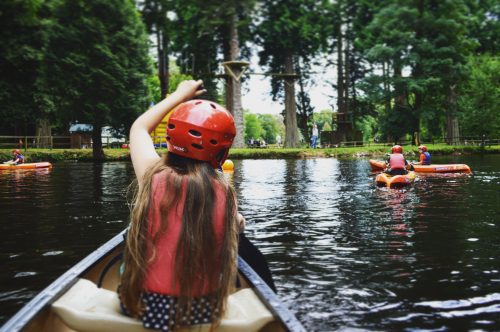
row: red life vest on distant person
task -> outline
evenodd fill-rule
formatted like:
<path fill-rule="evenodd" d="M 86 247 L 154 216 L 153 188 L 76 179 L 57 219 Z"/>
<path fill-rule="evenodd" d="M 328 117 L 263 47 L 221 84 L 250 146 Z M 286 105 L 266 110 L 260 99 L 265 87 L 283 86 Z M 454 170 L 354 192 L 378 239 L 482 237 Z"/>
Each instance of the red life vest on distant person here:
<path fill-rule="evenodd" d="M 404 154 L 396 153 L 394 154 L 390 154 L 390 161 L 389 159 L 390 168 L 391 170 L 398 169 L 405 169 L 405 159 L 403 155 Z"/>
<path fill-rule="evenodd" d="M 146 272 L 144 284 L 144 290 L 151 293 L 156 293 L 173 296 L 180 296 L 179 284 L 175 279 L 175 261 L 177 245 L 179 240 L 182 227 L 182 215 L 186 199 L 186 180 L 182 185 L 182 192 L 180 200 L 177 205 L 170 210 L 167 216 L 162 216 L 160 208 L 166 189 L 166 180 L 169 171 L 163 171 L 154 175 L 152 179 L 152 194 L 149 215 L 148 234 L 149 232 L 148 247 L 148 257 L 151 257 L 153 238 L 160 227 L 162 219 L 168 222 L 167 231 L 159 237 L 156 244 L 154 261 L 149 264 Z M 221 251 L 223 236 L 226 195 L 221 185 L 216 184 L 214 189 L 215 193 L 215 205 L 213 211 L 213 222 L 215 229 L 216 244 L 214 244 L 213 250 Z M 206 295 L 214 291 L 208 289 L 207 285 L 199 284 L 193 291 L 193 296 L 199 296 Z M 200 276 L 200 280 L 203 280 L 203 276 Z"/>

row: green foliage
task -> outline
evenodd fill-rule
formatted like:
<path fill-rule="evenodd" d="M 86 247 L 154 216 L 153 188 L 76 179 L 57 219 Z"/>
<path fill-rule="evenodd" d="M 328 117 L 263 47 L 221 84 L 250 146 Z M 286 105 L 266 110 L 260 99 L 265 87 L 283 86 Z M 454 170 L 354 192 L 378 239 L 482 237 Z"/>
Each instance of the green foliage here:
<path fill-rule="evenodd" d="M 467 0 L 465 3 L 468 9 L 468 19 L 467 24 L 469 31 L 469 39 L 475 42 L 475 52 L 478 54 L 488 53 L 492 55 L 498 54 L 500 50 L 500 3 L 496 0 L 483 0 L 479 1 L 473 0 Z"/>
<path fill-rule="evenodd" d="M 43 53 L 47 37 L 46 22 L 43 16 L 44 2 L 39 0 L 26 0 L 22 1 L 10 0 L 2 0 L 0 4 L 0 102 L 0 129 L 3 134 L 27 134 L 27 130 L 33 130 L 37 119 L 44 118 L 48 116 L 42 106 L 48 104 L 43 92 L 44 88 L 40 73 L 43 60 Z"/>
<path fill-rule="evenodd" d="M 278 117 L 274 115 L 268 114 L 255 114 L 246 112 L 244 116 L 245 120 L 245 142 L 247 142 L 252 138 L 255 140 L 260 138 L 264 139 L 266 143 L 271 144 L 275 144 L 277 135 L 280 135 L 283 139 L 284 135 L 284 127 L 282 123 Z"/>
<path fill-rule="evenodd" d="M 322 110 L 319 112 L 313 113 L 312 118 L 312 122 L 316 123 L 319 131 L 331 131 L 333 127 L 333 112 L 328 109 L 324 109 L 326 110 Z"/>
<path fill-rule="evenodd" d="M 296 72 L 305 72 L 308 65 L 326 42 L 325 27 L 330 22 L 325 14 L 326 2 L 311 0 L 280 0 L 276 1 L 264 1 L 260 9 L 261 22 L 256 29 L 257 41 L 262 48 L 259 61 L 261 65 L 268 66 L 271 72 L 280 73 L 284 72 L 285 57 L 291 55 L 295 57 L 295 66 L 298 67 L 300 61 L 302 68 L 296 68 Z M 274 100 L 283 96 L 283 80 L 278 77 L 271 77 L 272 95 Z"/>
<path fill-rule="evenodd" d="M 147 53 L 147 40 L 142 22 L 133 2 L 129 0 L 105 0 L 75 1 L 65 0 L 54 8 L 54 20 L 46 55 L 46 79 L 57 106 L 59 116 L 64 122 L 75 121 L 92 124 L 99 133 L 102 126 L 109 125 L 127 132 L 133 121 L 148 105 L 150 99 L 147 88 L 147 77 L 151 72 L 149 59 Z"/>
<path fill-rule="evenodd" d="M 284 129 L 282 129 L 283 126 L 276 116 L 269 114 L 259 114 L 258 119 L 261 125 L 263 131 L 261 135 L 268 144 L 276 144 L 276 136 L 279 135 L 282 137 L 284 136 Z"/>
<path fill-rule="evenodd" d="M 255 140 L 260 138 L 262 134 L 263 130 L 260 122 L 257 115 L 255 114 L 250 113 L 246 113 L 244 116 L 245 122 L 245 142 L 247 142 L 251 139 Z"/>
<path fill-rule="evenodd" d="M 465 136 L 479 136 L 486 135 L 486 137 L 496 138 L 500 137 L 500 120 L 499 111 L 500 89 L 500 57 L 484 55 L 469 58 L 469 78 L 462 87 L 459 103 L 461 110 L 460 125 Z"/>

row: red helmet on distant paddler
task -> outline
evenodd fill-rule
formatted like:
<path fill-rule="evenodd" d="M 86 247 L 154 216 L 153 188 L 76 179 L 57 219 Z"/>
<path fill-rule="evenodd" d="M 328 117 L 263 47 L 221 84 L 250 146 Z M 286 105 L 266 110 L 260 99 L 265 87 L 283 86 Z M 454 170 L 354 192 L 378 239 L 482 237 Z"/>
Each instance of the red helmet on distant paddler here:
<path fill-rule="evenodd" d="M 402 147 L 399 145 L 394 145 L 391 150 L 393 154 L 394 153 L 402 153 L 403 151 Z"/>
<path fill-rule="evenodd" d="M 427 151 L 427 147 L 425 145 L 421 145 L 417 148 L 423 152 L 426 152 Z"/>
<path fill-rule="evenodd" d="M 20 154 L 20 150 L 19 149 L 15 149 L 11 151 L 16 154 Z"/>
<path fill-rule="evenodd" d="M 191 100 L 181 104 L 174 110 L 169 118 L 166 132 L 168 151 L 177 155 L 189 158 L 204 161 L 208 161 L 215 168 L 220 168 L 226 159 L 236 133 L 236 129 L 232 115 L 223 107 L 214 102 L 205 100 Z"/>

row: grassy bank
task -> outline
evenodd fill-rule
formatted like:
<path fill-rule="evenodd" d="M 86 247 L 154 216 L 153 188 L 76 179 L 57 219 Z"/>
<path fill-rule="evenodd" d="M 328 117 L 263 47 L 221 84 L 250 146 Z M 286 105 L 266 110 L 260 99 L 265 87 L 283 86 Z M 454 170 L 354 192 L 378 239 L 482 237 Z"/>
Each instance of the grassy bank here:
<path fill-rule="evenodd" d="M 364 147 L 351 147 L 316 149 L 298 148 L 294 149 L 274 148 L 231 149 L 229 156 L 232 159 L 273 159 L 296 158 L 335 157 L 349 158 L 364 157 L 378 157 L 382 156 L 390 151 L 390 147 L 386 146 L 366 146 Z M 30 149 L 23 152 L 27 162 L 34 162 L 45 161 L 54 162 L 66 160 L 92 161 L 92 149 Z M 441 144 L 427 145 L 430 152 L 434 155 L 452 155 L 469 154 L 492 153 L 500 153 L 500 146 L 489 146 L 485 147 L 473 146 L 452 146 Z M 130 160 L 129 150 L 125 149 L 104 149 L 106 161 L 117 161 Z M 11 159 L 11 149 L 0 149 L 0 161 L 6 161 Z M 418 154 L 416 146 L 404 146 L 404 152 L 409 156 Z M 161 152 L 166 152 L 166 148 L 158 151 Z"/>

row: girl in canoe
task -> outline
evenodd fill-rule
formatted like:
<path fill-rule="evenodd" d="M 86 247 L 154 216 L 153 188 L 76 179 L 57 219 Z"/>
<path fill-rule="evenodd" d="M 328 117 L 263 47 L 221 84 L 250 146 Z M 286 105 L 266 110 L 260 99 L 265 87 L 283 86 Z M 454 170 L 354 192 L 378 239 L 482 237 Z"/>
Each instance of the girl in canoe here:
<path fill-rule="evenodd" d="M 226 301 L 235 284 L 238 241 L 238 235 L 244 224 L 244 219 L 237 211 L 237 204 L 234 191 L 222 173 L 218 171 L 226 158 L 236 132 L 233 119 L 229 112 L 216 103 L 203 100 L 189 100 L 204 93 L 201 80 L 195 81 L 183 81 L 174 93 L 148 110 L 135 121 L 130 131 L 130 153 L 138 184 L 138 191 L 134 201 L 124 258 L 125 266 L 119 291 L 120 300 L 125 313 L 141 319 L 145 328 L 158 329 L 169 331 L 179 327 L 207 323 L 215 327 L 220 320 L 226 305 Z M 166 136 L 169 153 L 162 158 L 156 153 L 149 133 L 160 123 L 167 113 L 178 105 L 169 118 Z"/>

